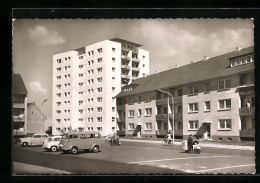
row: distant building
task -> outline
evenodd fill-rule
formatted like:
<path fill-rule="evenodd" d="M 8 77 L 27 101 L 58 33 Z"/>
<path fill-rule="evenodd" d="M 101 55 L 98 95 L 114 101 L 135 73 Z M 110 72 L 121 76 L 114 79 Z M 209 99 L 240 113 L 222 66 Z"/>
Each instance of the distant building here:
<path fill-rule="evenodd" d="M 41 113 L 40 109 L 36 106 L 34 102 L 32 103 L 28 103 L 27 106 L 27 134 L 30 135 L 35 133 L 45 133 L 45 122 L 47 118 L 46 118 L 44 114 Z M 42 124 L 41 122 L 42 120 Z M 42 129 L 42 132 L 41 131 Z"/>
<path fill-rule="evenodd" d="M 121 91 L 121 87 L 129 84 L 138 78 L 149 75 L 149 52 L 139 48 L 142 45 L 115 37 L 114 39 L 102 41 L 91 45 L 63 53 L 57 54 L 53 56 L 53 99 L 52 118 L 53 134 L 60 134 L 61 130 L 65 132 L 71 130 L 86 131 L 99 130 L 103 136 L 116 131 L 116 106 L 115 95 Z"/>
<path fill-rule="evenodd" d="M 117 126 L 118 134 L 128 137 L 136 137 L 140 135 L 145 138 L 149 138 L 162 137 L 173 130 L 175 138 L 182 138 L 186 139 L 190 133 L 205 139 L 211 139 L 217 141 L 231 141 L 236 142 L 242 140 L 250 140 L 254 139 L 255 129 L 255 119 L 254 115 L 255 111 L 254 74 L 254 47 L 249 47 L 211 58 L 207 58 L 203 60 L 148 76 L 136 80 L 128 86 L 123 87 L 122 92 L 116 96 L 117 100 Z M 172 94 L 168 96 L 167 92 Z"/>
<path fill-rule="evenodd" d="M 12 87 L 12 94 L 13 112 L 12 110 L 13 118 L 13 135 L 16 136 L 23 136 L 27 134 L 27 93 L 28 93 L 22 78 L 20 74 L 13 74 Z"/>

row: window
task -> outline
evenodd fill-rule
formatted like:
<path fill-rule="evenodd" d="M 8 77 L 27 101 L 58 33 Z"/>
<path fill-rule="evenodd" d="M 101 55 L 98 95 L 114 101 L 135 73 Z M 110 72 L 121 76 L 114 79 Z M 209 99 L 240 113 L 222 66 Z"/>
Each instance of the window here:
<path fill-rule="evenodd" d="M 112 82 L 114 82 L 115 81 L 115 77 L 112 77 Z"/>
<path fill-rule="evenodd" d="M 83 95 L 83 91 L 79 91 L 81 92 L 78 92 L 79 95 Z"/>
<path fill-rule="evenodd" d="M 97 122 L 102 122 L 102 117 L 97 117 Z"/>
<path fill-rule="evenodd" d="M 231 108 L 231 99 L 227 99 L 223 100 L 219 100 L 218 102 L 219 106 L 218 105 L 219 109 L 220 110 L 230 110 Z"/>
<path fill-rule="evenodd" d="M 97 127 L 97 131 L 102 132 L 102 127 Z"/>
<path fill-rule="evenodd" d="M 61 63 L 61 59 L 57 59 L 57 63 Z"/>
<path fill-rule="evenodd" d="M 198 112 L 198 103 L 191 103 L 189 104 L 188 105 L 188 112 Z"/>
<path fill-rule="evenodd" d="M 61 93 L 56 93 L 57 98 L 58 97 L 61 97 Z"/>
<path fill-rule="evenodd" d="M 56 77 L 58 81 L 59 80 L 61 79 L 61 76 L 58 76 Z"/>
<path fill-rule="evenodd" d="M 112 52 L 115 53 L 115 48 L 112 48 Z"/>
<path fill-rule="evenodd" d="M 84 66 L 83 65 L 79 65 L 79 69 L 82 69 Z"/>
<path fill-rule="evenodd" d="M 79 103 L 79 105 L 83 105 L 83 100 L 78 101 Z"/>
<path fill-rule="evenodd" d="M 141 117 L 142 113 L 142 110 L 140 109 L 138 109 L 138 117 Z"/>
<path fill-rule="evenodd" d="M 78 83 L 80 88 L 81 87 L 84 85 L 82 81 L 81 83 Z"/>
<path fill-rule="evenodd" d="M 112 117 L 112 122 L 115 122 L 115 117 Z"/>
<path fill-rule="evenodd" d="M 83 122 L 83 118 L 79 118 L 78 120 L 79 122 Z"/>
<path fill-rule="evenodd" d="M 98 88 L 97 89 L 98 92 L 102 92 L 102 87 L 100 87 Z"/>
<path fill-rule="evenodd" d="M 191 130 L 198 130 L 198 121 L 189 121 L 188 126 L 189 124 L 188 129 Z"/>
<path fill-rule="evenodd" d="M 218 89 L 220 90 L 227 89 L 231 87 L 231 80 L 229 79 L 227 80 L 222 80 L 218 82 Z"/>
<path fill-rule="evenodd" d="M 60 114 L 62 112 L 60 110 L 56 110 L 56 114 Z"/>
<path fill-rule="evenodd" d="M 98 102 L 102 102 L 102 97 L 98 97 L 97 100 Z"/>
<path fill-rule="evenodd" d="M 180 90 L 177 90 L 177 94 L 178 96 L 182 96 L 182 89 L 178 89 Z"/>
<path fill-rule="evenodd" d="M 219 130 L 231 130 L 231 119 L 223 119 L 218 121 L 220 122 L 217 124 L 219 124 L 218 127 Z"/>
<path fill-rule="evenodd" d="M 97 49 L 98 53 L 102 53 L 102 48 L 98 48 L 100 49 Z M 92 52 L 92 56 L 94 54 L 93 50 Z"/>
<path fill-rule="evenodd" d="M 206 101 L 204 104 L 204 111 L 210 111 L 210 101 Z"/>
<path fill-rule="evenodd" d="M 141 103 L 141 96 L 138 96 L 138 103 Z"/>
<path fill-rule="evenodd" d="M 210 92 L 210 83 L 205 83 L 205 90 L 204 91 L 206 92 Z"/>
<path fill-rule="evenodd" d="M 83 77 L 83 74 L 80 74 L 78 75 L 80 79 L 81 78 Z"/>
<path fill-rule="evenodd" d="M 128 117 L 134 117 L 134 110 L 129 110 L 129 113 Z"/>
<path fill-rule="evenodd" d="M 113 66 L 112 68 L 112 72 L 115 72 L 115 68 Z"/>
<path fill-rule="evenodd" d="M 55 70 L 58 72 L 62 71 L 61 70 L 61 67 L 60 67 Z"/>
<path fill-rule="evenodd" d="M 116 58 L 112 57 L 112 62 L 115 63 L 115 59 Z"/>
<path fill-rule="evenodd" d="M 61 85 L 56 85 L 57 89 L 61 89 Z"/>
<path fill-rule="evenodd" d="M 152 123 L 145 123 L 145 130 L 152 130 Z"/>
<path fill-rule="evenodd" d="M 97 107 L 97 112 L 102 112 L 102 107 Z"/>
<path fill-rule="evenodd" d="M 148 94 L 145 95 L 145 100 L 146 102 L 150 101 L 150 95 Z"/>
<path fill-rule="evenodd" d="M 134 123 L 129 123 L 129 130 L 134 130 Z"/>
<path fill-rule="evenodd" d="M 198 86 L 196 85 L 191 85 L 193 86 L 189 86 L 188 91 L 189 96 L 190 95 L 199 93 L 198 92 Z"/>
<path fill-rule="evenodd" d="M 145 111 L 145 116 L 151 116 L 152 114 L 152 108 L 146 108 Z"/>
<path fill-rule="evenodd" d="M 61 102 L 56 102 L 57 107 L 58 106 L 61 106 Z"/>
<path fill-rule="evenodd" d="M 112 92 L 115 92 L 115 89 L 117 88 L 113 87 L 112 88 Z"/>
<path fill-rule="evenodd" d="M 115 112 L 115 107 L 112 107 L 112 112 Z"/>
<path fill-rule="evenodd" d="M 102 72 L 102 67 L 98 68 L 97 69 L 98 73 Z"/>
<path fill-rule="evenodd" d="M 78 110 L 79 112 L 79 114 L 83 114 L 84 110 L 83 112 L 83 109 Z"/>
<path fill-rule="evenodd" d="M 57 124 L 58 123 L 61 123 L 61 119 L 56 119 Z"/>
<path fill-rule="evenodd" d="M 102 58 L 98 58 L 97 61 L 98 59 L 98 63 L 102 62 Z"/>
<path fill-rule="evenodd" d="M 102 77 L 98 78 L 97 77 L 98 82 L 102 82 Z"/>

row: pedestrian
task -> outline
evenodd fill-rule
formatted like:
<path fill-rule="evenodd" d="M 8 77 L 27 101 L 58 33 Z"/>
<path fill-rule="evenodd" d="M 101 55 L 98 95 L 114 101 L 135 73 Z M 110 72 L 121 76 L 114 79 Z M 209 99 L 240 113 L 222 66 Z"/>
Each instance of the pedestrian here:
<path fill-rule="evenodd" d="M 193 142 L 192 134 L 190 134 L 188 138 L 188 151 L 190 152 L 192 149 L 192 140 Z"/>

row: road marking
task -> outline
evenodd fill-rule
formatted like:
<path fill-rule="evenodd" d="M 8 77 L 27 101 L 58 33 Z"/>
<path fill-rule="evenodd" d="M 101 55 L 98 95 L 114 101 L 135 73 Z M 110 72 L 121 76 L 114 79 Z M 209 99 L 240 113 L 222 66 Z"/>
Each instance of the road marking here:
<path fill-rule="evenodd" d="M 176 160 L 189 159 L 195 159 L 210 158 L 220 158 L 233 157 L 231 156 L 205 156 L 203 157 L 192 157 L 178 158 L 168 159 L 152 160 L 147 161 L 131 162 L 126 163 L 128 164 L 132 164 L 147 163 L 153 162 L 164 161 L 172 161 Z"/>
<path fill-rule="evenodd" d="M 244 167 L 249 166 L 255 166 L 255 164 L 250 164 L 248 165 L 240 165 L 236 166 L 224 167 L 211 169 L 196 171 L 190 171 L 190 173 L 198 173 L 210 171 L 219 170 L 225 169 L 236 168 Z"/>

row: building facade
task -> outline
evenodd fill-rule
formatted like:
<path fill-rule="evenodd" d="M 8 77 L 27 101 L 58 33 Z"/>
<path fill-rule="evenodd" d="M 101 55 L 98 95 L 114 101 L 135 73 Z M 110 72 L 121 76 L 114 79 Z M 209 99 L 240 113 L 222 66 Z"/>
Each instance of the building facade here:
<path fill-rule="evenodd" d="M 41 113 L 41 110 L 36 106 L 34 102 L 32 103 L 28 103 L 27 106 L 27 134 L 30 135 L 31 135 L 35 133 L 45 133 L 45 123 L 46 119 L 47 119 L 45 115 Z"/>
<path fill-rule="evenodd" d="M 62 129 L 64 131 L 77 130 L 81 131 L 86 130 L 95 130 L 100 131 L 103 136 L 116 131 L 116 102 L 115 95 L 121 91 L 121 87 L 129 84 L 138 78 L 148 75 L 149 71 L 149 52 L 138 48 L 142 45 L 118 38 L 114 38 L 114 39 L 102 41 L 88 46 L 63 53 L 58 54 L 53 56 L 53 105 L 52 118 L 53 134 L 58 135 Z"/>
<path fill-rule="evenodd" d="M 152 75 L 136 80 L 131 84 L 124 87 L 121 93 L 117 95 L 117 108 L 118 116 L 117 121 L 118 133 L 127 137 L 140 136 L 146 138 L 160 137 L 165 136 L 169 131 L 176 138 L 182 138 L 187 139 L 190 133 L 204 139 L 211 139 L 217 141 L 231 141 L 236 142 L 242 140 L 254 140 L 255 128 L 254 108 L 255 104 L 254 81 L 254 46 L 211 58 L 206 58 L 203 60 Z"/>
<path fill-rule="evenodd" d="M 23 136 L 27 134 L 27 93 L 28 93 L 22 78 L 20 74 L 13 74 L 13 78 L 12 87 L 13 87 L 12 94 L 13 112 L 12 110 L 13 118 L 13 135 L 16 136 Z"/>

